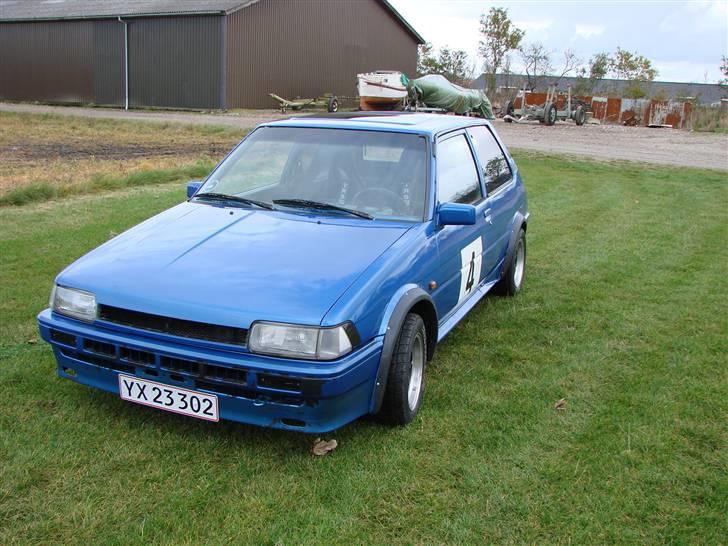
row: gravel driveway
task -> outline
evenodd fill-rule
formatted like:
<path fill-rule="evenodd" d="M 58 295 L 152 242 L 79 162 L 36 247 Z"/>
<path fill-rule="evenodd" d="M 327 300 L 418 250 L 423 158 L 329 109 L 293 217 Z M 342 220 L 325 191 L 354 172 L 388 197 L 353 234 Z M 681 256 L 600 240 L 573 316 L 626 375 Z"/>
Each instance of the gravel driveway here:
<path fill-rule="evenodd" d="M 550 127 L 539 124 L 510 124 L 497 119 L 495 125 L 500 135 L 509 147 L 525 150 L 583 156 L 604 160 L 629 160 L 668 165 L 698 167 L 728 170 L 728 134 L 700 133 L 664 128 L 628 127 L 624 126 L 589 124 L 579 127 L 571 123 L 562 122 Z"/>
<path fill-rule="evenodd" d="M 499 133 L 510 148 L 548 153 L 582 156 L 603 160 L 627 160 L 666 165 L 699 167 L 728 170 L 728 134 L 700 133 L 679 130 L 590 124 L 580 127 L 564 122 L 548 128 L 537 123 L 519 124 L 509 124 L 497 119 L 495 125 Z M 35 113 L 50 113 L 97 118 L 125 119 L 155 122 L 175 122 L 195 124 L 227 125 L 245 128 L 254 126 L 264 121 L 287 117 L 274 110 L 248 111 L 244 113 L 205 113 L 170 111 L 128 111 L 113 109 L 0 103 L 0 111 Z"/>

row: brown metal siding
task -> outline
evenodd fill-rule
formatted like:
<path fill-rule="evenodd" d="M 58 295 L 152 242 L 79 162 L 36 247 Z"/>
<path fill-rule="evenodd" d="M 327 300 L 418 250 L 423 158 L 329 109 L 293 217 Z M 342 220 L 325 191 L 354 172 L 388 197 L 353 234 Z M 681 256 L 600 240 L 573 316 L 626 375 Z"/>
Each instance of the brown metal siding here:
<path fill-rule="evenodd" d="M 12 23 L 0 23 L 0 99 L 15 100 L 31 100 L 55 102 L 94 102 L 94 82 L 92 66 L 94 40 L 93 21 L 65 21 L 60 22 Z"/>
<path fill-rule="evenodd" d="M 120 106 L 124 105 L 124 25 L 114 19 L 20 23 L 0 23 L 0 99 L 11 100 L 76 103 L 91 103 Z M 129 19 L 130 106 L 217 108 L 222 107 L 222 16 L 178 17 Z"/>
<path fill-rule="evenodd" d="M 221 79 L 222 61 L 221 30 L 224 19 L 220 16 L 184 16 L 135 19 L 129 19 L 130 77 L 130 106 L 170 106 L 188 108 L 221 108 Z"/>
<path fill-rule="evenodd" d="M 226 43 L 226 95 L 228 108 L 242 107 L 255 108 L 276 106 L 267 94 L 272 92 L 285 97 L 313 97 L 329 92 L 339 95 L 352 96 L 356 94 L 356 73 L 382 69 L 399 70 L 412 75 L 416 69 L 417 42 L 377 0 L 259 0 L 261 1 L 227 16 Z"/>
<path fill-rule="evenodd" d="M 102 105 L 110 105 L 123 106 L 125 101 L 124 62 L 124 25 L 116 20 L 99 20 L 94 22 L 93 80 L 94 88 L 94 103 Z"/>

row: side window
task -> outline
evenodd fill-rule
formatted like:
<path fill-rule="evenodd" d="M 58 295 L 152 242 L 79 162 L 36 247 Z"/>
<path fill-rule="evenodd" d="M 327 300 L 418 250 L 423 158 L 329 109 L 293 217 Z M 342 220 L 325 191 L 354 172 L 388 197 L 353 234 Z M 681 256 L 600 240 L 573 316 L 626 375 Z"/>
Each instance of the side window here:
<path fill-rule="evenodd" d="M 483 198 L 476 167 L 471 152 L 470 147 L 464 134 L 439 142 L 437 150 L 437 185 L 438 201 L 447 202 L 472 204 Z"/>
<path fill-rule="evenodd" d="M 509 182 L 512 178 L 510 167 L 502 151 L 497 142 L 486 126 L 475 126 L 467 129 L 474 143 L 474 147 L 483 170 L 483 174 L 486 185 L 486 190 L 489 195 L 496 191 L 501 186 Z"/>

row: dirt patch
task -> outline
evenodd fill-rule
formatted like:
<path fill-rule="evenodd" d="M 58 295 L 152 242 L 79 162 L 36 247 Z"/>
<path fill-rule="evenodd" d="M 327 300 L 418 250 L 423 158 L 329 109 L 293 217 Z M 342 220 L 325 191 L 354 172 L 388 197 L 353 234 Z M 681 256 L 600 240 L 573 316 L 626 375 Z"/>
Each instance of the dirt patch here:
<path fill-rule="evenodd" d="M 122 178 L 136 173 L 183 168 L 200 163 L 211 164 L 222 158 L 246 134 L 243 129 L 171 123 L 138 123 L 133 121 L 20 113 L 8 113 L 0 111 L 0 196 L 28 185 L 41 183 L 59 187 L 83 185 L 100 177 Z"/>
<path fill-rule="evenodd" d="M 20 144 L 0 146 L 0 157 L 9 162 L 18 161 L 22 162 L 33 160 L 72 160 L 87 159 L 110 160 L 121 160 L 137 158 L 147 158 L 153 156 L 183 156 L 199 154 L 213 157 L 225 154 L 230 149 L 228 145 L 216 144 L 183 144 L 171 146 L 142 146 L 130 144 L 120 144 L 88 143 L 84 145 L 77 145 L 57 143 L 47 144 Z"/>

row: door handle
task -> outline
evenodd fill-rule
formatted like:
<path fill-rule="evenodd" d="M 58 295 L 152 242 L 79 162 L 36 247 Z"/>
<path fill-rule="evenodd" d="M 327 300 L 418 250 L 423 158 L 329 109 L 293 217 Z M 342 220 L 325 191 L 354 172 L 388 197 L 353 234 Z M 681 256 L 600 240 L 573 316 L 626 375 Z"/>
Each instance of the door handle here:
<path fill-rule="evenodd" d="M 492 209 L 486 209 L 483 213 L 486 223 L 493 225 L 492 224 L 492 213 L 491 215 Z"/>

